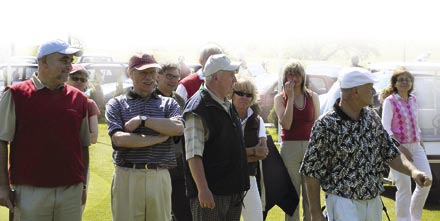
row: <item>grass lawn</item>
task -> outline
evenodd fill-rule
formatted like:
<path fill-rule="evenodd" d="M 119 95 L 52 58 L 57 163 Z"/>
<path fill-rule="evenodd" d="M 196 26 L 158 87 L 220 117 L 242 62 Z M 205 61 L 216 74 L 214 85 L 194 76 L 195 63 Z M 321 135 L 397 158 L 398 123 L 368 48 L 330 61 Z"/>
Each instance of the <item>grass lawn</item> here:
<path fill-rule="evenodd" d="M 112 180 L 112 175 L 114 168 L 111 157 L 112 153 L 112 149 L 110 144 L 110 140 L 106 132 L 106 124 L 100 124 L 100 135 L 98 141 L 98 143 L 90 147 L 90 160 L 91 178 L 89 186 L 89 191 L 86 209 L 83 216 L 83 220 L 88 221 L 111 221 L 110 200 L 110 188 Z M 440 216 L 440 205 L 433 205 L 426 205 L 424 210 L 422 220 L 427 221 L 431 221 L 438 220 Z M 279 221 L 284 220 L 284 213 L 280 208 L 274 207 L 270 211 L 266 220 L 269 221 Z M 383 197 L 384 202 L 390 216 L 391 220 L 395 220 L 394 200 Z M 8 212 L 4 207 L 0 207 L 0 221 L 7 220 Z M 268 132 L 274 135 L 273 136 L 276 140 L 276 136 L 273 129 Z M 386 220 L 385 214 L 382 220 Z"/>

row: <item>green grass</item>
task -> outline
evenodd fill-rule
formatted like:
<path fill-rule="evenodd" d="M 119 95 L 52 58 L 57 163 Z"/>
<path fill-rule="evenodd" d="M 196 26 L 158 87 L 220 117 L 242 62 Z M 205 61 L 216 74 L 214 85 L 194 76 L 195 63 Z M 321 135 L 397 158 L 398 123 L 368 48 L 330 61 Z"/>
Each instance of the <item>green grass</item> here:
<path fill-rule="evenodd" d="M 90 163 L 91 175 L 87 205 L 83 217 L 84 221 L 111 221 L 110 198 L 110 188 L 112 180 L 112 176 L 114 168 L 111 157 L 113 151 L 110 144 L 110 140 L 107 134 L 107 129 L 106 124 L 99 124 L 100 134 L 98 139 L 98 143 L 90 147 Z M 437 220 L 440 215 L 440 205 L 434 205 L 430 204 L 425 206 L 422 219 L 424 221 L 429 221 Z M 284 220 L 284 214 L 282 210 L 276 206 L 268 213 L 267 221 L 279 221 Z M 383 197 L 384 202 L 388 210 L 391 220 L 395 220 L 394 200 Z M 0 207 L 0 221 L 7 220 L 8 212 L 4 207 Z M 268 131 L 276 141 L 277 137 L 275 129 L 269 129 Z M 386 220 L 385 214 L 382 220 Z"/>

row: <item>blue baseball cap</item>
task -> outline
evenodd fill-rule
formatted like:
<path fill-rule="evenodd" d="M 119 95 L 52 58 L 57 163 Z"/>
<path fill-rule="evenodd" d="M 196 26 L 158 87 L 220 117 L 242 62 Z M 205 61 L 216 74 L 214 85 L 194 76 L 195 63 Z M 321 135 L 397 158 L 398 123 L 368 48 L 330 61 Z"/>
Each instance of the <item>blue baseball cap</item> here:
<path fill-rule="evenodd" d="M 59 53 L 64 54 L 77 56 L 81 56 L 83 52 L 79 49 L 71 47 L 69 44 L 59 39 L 55 39 L 57 40 L 52 40 L 44 43 L 40 45 L 39 50 L 38 48 L 37 59 L 43 58 L 41 57 L 54 53 Z"/>

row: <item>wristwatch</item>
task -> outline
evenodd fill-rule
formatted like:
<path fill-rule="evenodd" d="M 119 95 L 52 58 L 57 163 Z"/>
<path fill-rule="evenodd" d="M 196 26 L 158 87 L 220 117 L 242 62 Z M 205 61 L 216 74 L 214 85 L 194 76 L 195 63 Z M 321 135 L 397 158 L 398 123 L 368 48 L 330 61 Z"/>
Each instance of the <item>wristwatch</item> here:
<path fill-rule="evenodd" d="M 141 127 L 145 127 L 145 121 L 149 118 L 145 115 L 141 115 L 140 117 L 141 121 Z"/>

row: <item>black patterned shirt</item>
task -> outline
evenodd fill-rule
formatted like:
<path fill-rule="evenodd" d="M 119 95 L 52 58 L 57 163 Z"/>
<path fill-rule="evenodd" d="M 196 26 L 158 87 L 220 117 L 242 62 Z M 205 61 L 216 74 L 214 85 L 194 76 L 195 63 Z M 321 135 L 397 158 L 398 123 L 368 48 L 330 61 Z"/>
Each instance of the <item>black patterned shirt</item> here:
<path fill-rule="evenodd" d="M 362 200 L 366 200 L 374 198 L 384 190 L 382 183 L 382 179 L 389 169 L 386 164 L 399 155 L 399 151 L 394 145 L 390 137 L 383 127 L 379 116 L 375 113 L 373 109 L 365 107 L 361 110 L 360 117 L 358 121 L 353 120 L 343 112 L 336 102 L 334 109 L 318 119 L 313 126 L 309 145 L 300 169 L 300 174 L 318 179 L 323 190 L 328 193 L 351 199 Z"/>

